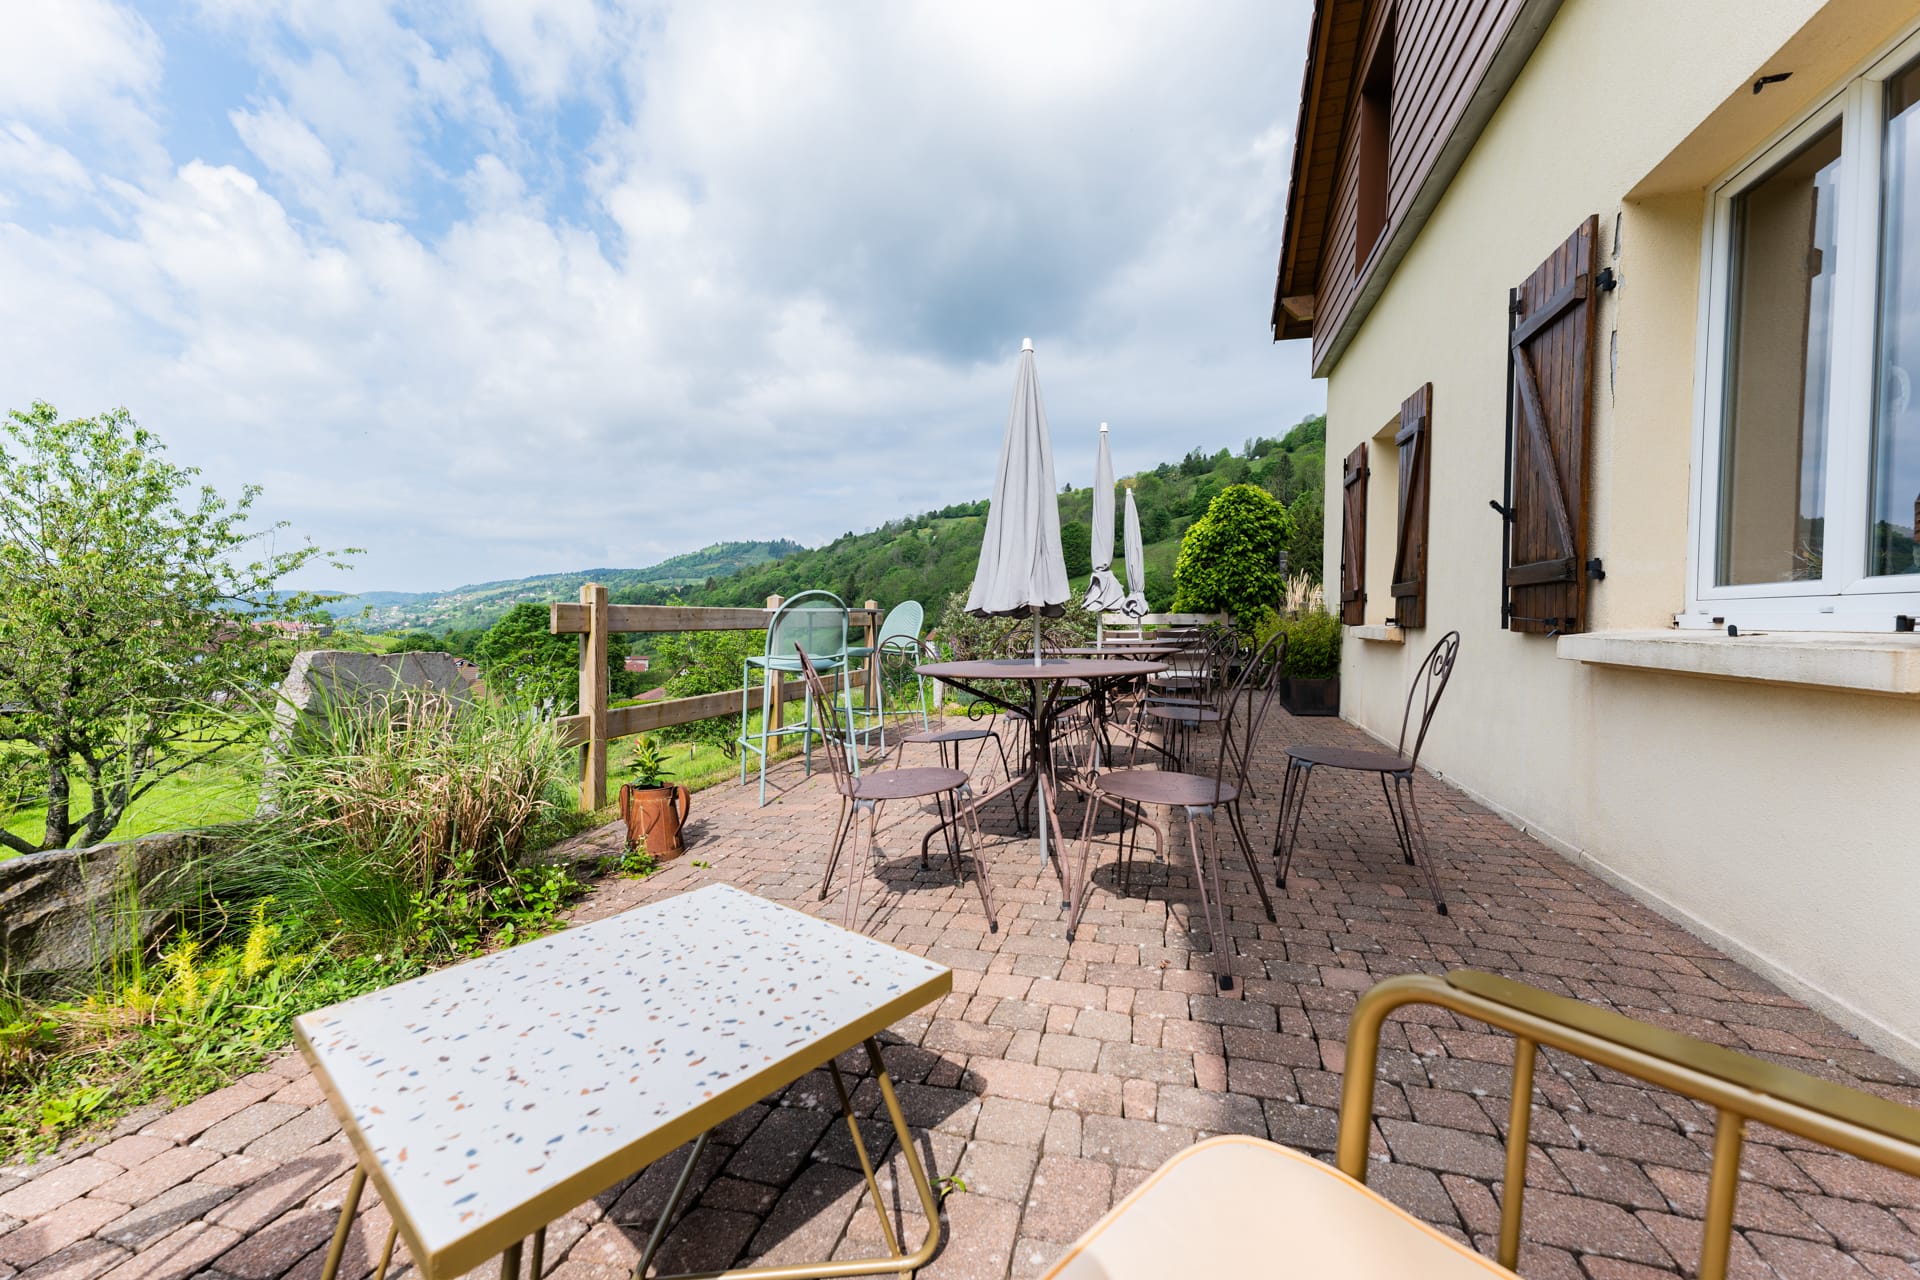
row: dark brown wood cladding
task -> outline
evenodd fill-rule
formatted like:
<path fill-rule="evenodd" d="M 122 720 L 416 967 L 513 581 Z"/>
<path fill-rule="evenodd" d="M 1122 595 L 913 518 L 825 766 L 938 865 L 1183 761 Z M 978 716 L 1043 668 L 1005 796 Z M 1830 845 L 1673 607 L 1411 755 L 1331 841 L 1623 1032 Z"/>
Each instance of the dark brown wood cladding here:
<path fill-rule="evenodd" d="M 1569 633 L 1585 629 L 1587 576 L 1588 428 L 1592 396 L 1592 353 L 1597 290 L 1594 283 L 1598 217 L 1590 217 L 1512 293 L 1510 344 L 1512 390 L 1509 427 L 1508 547 L 1504 569 L 1507 627 L 1529 633 Z"/>
<path fill-rule="evenodd" d="M 1288 227 L 1276 292 L 1275 337 L 1314 336 L 1316 364 L 1354 306 L 1385 245 L 1413 202 L 1526 0 L 1320 0 L 1288 211 Z M 1366 57 L 1391 26 L 1393 58 L 1386 226 L 1369 255 L 1357 262 L 1360 129 L 1359 84 Z M 1280 305 L 1281 297 L 1314 297 L 1310 321 L 1287 316 Z"/>

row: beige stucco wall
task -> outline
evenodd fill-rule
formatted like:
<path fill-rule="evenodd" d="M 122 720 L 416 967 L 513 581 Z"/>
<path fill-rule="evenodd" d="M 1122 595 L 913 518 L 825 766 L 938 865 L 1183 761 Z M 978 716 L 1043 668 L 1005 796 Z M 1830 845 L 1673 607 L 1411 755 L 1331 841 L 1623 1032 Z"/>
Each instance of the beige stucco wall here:
<path fill-rule="evenodd" d="M 1683 603 L 1703 188 L 1916 16 L 1920 5 L 1872 0 L 1568 0 L 1329 380 L 1328 581 L 1338 577 L 1339 458 L 1381 429 L 1420 382 L 1433 382 L 1429 626 L 1402 646 L 1347 639 L 1343 713 L 1391 740 L 1411 668 L 1445 629 L 1463 631 L 1462 657 L 1425 758 L 1436 770 L 1911 1062 L 1920 1062 L 1920 793 L 1912 778 L 1920 701 L 1593 666 L 1558 658 L 1554 640 L 1500 630 L 1500 525 L 1487 503 L 1502 491 L 1508 293 L 1589 214 L 1599 214 L 1601 264 L 1615 266 L 1623 284 L 1601 300 L 1596 345 L 1591 541 L 1609 576 L 1592 591 L 1595 630 L 1667 627 Z M 1391 545 L 1395 498 L 1375 485 L 1368 543 Z M 1390 612 L 1385 571 L 1369 564 L 1369 620 Z M 1774 69 L 1793 69 L 1795 79 L 1755 96 L 1751 80 Z"/>

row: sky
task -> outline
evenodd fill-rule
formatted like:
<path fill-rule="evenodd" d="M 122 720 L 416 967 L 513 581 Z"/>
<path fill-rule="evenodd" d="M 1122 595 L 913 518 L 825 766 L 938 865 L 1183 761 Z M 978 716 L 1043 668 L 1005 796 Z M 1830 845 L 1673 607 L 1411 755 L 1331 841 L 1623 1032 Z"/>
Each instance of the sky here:
<path fill-rule="evenodd" d="M 0 294 L 10 301 L 0 369 L 5 408 L 45 399 L 71 418 L 122 405 L 224 494 L 260 484 L 259 515 L 289 525 L 275 538 L 365 549 L 349 575 L 313 566 L 297 586 L 424 591 L 536 573 L 645 565 L 719 540 L 789 538 L 811 544 L 953 502 L 981 499 L 990 488 L 1022 338 L 1033 338 L 1061 483 L 1090 482 L 1099 422 L 1107 420 L 1118 474 L 1280 432 L 1325 404 L 1303 343 L 1271 344 L 1268 327 L 1309 9 L 1307 0 L 1249 3 L 620 3 L 585 0 L 197 0 L 131 6 L 106 0 L 0 0 Z"/>

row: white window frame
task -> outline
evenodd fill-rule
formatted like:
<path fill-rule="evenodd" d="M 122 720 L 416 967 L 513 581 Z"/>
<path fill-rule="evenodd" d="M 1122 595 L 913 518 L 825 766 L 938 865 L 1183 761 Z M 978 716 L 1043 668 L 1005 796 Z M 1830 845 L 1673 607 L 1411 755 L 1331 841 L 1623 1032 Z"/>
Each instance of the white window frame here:
<path fill-rule="evenodd" d="M 1686 610 L 1675 619 L 1682 628 L 1859 631 L 1907 630 L 1920 612 L 1920 574 L 1868 577 L 1868 521 L 1881 270 L 1882 162 L 1886 81 L 1920 57 L 1920 30 L 1914 30 L 1857 68 L 1835 91 L 1727 173 L 1709 192 L 1703 240 Z M 1839 250 L 1834 285 L 1826 422 L 1822 578 L 1816 581 L 1718 585 L 1720 494 L 1735 199 L 1837 119 L 1843 136 L 1836 219 Z"/>

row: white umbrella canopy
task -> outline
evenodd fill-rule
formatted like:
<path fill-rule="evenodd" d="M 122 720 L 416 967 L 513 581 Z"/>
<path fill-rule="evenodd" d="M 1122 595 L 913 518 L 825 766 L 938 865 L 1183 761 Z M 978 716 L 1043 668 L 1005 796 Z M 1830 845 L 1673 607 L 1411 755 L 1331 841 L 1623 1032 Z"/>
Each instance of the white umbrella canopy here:
<path fill-rule="evenodd" d="M 1120 610 L 1137 619 L 1145 616 L 1150 611 L 1144 592 L 1144 549 L 1133 490 L 1130 486 L 1125 493 L 1123 530 L 1125 567 L 1127 582 L 1127 594 L 1119 605 Z"/>
<path fill-rule="evenodd" d="M 1015 391 L 1009 414 L 977 569 L 966 608 L 979 616 L 1035 615 L 1036 641 L 1039 615 L 1059 616 L 1071 594 L 1063 557 L 1049 428 L 1036 377 L 1032 341 L 1026 339 L 1019 356 Z"/>
<path fill-rule="evenodd" d="M 1108 439 L 1108 424 L 1103 422 L 1100 427 L 1091 521 L 1091 576 L 1083 603 L 1086 610 L 1098 612 L 1119 608 L 1126 594 L 1112 570 L 1114 535 L 1114 479 Z"/>

